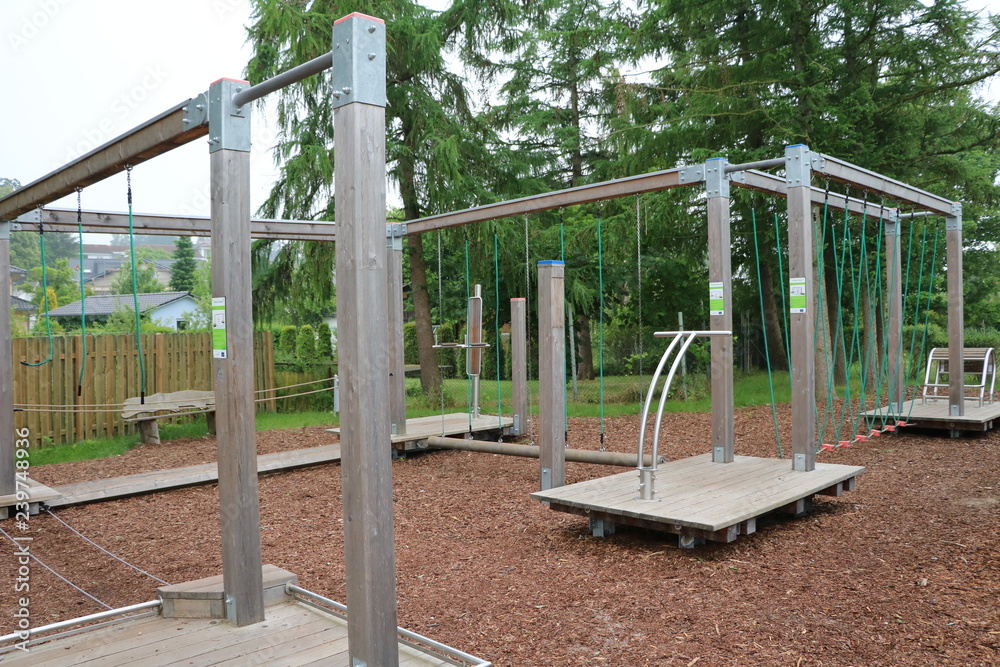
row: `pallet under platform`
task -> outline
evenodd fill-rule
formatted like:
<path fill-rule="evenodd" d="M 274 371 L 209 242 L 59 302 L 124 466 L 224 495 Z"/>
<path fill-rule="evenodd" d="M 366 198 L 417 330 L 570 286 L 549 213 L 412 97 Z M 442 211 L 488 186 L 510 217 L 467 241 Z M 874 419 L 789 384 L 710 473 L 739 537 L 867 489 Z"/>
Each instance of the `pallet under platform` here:
<path fill-rule="evenodd" d="M 854 478 L 865 471 L 864 467 L 819 463 L 812 472 L 794 472 L 790 460 L 736 456 L 732 464 L 713 463 L 710 453 L 661 464 L 657 472 L 655 501 L 637 500 L 639 477 L 636 470 L 534 493 L 532 497 L 550 505 L 551 509 L 588 517 L 595 535 L 601 536 L 614 531 L 614 524 L 624 524 L 679 534 L 681 547 L 690 547 L 707 540 L 730 543 L 741 534 L 749 534 L 756 531 L 756 518 L 772 511 L 783 510 L 799 516 L 807 511 L 811 497 L 816 494 L 838 496 L 854 487 Z"/>
<path fill-rule="evenodd" d="M 484 415 L 471 419 L 468 413 L 450 413 L 442 415 L 407 419 L 404 434 L 392 434 L 391 443 L 394 450 L 408 451 L 427 448 L 427 438 L 434 436 L 446 437 L 479 435 L 481 440 L 483 435 L 493 434 L 500 435 L 509 435 L 513 427 L 513 419 L 509 417 L 499 417 L 495 415 Z M 328 432 L 340 435 L 340 428 L 330 428 Z"/>
<path fill-rule="evenodd" d="M 901 409 L 891 414 L 887 406 L 861 413 L 863 419 L 892 424 L 903 420 L 907 426 L 930 429 L 947 430 L 956 438 L 962 431 L 980 432 L 989 431 L 1000 418 L 1000 402 L 986 403 L 980 408 L 978 399 L 965 398 L 964 415 L 960 416 L 949 415 L 949 405 L 947 399 L 929 400 L 925 403 L 918 399 L 904 402 Z"/>

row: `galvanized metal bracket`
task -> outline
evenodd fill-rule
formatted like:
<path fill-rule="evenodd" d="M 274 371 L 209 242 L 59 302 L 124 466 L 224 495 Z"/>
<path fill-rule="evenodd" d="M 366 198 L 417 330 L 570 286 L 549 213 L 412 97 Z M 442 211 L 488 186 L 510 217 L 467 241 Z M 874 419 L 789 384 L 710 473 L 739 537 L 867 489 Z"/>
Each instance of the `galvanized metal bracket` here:
<path fill-rule="evenodd" d="M 251 133 L 249 106 L 237 107 L 232 102 L 233 95 L 249 86 L 249 82 L 226 79 L 222 79 L 210 85 L 209 92 L 208 117 L 210 154 L 222 149 L 249 152 L 251 145 Z"/>
<path fill-rule="evenodd" d="M 237 620 L 236 617 L 236 602 L 234 597 L 227 594 L 225 597 L 225 608 L 226 618 L 230 623 L 235 625 Z"/>
<path fill-rule="evenodd" d="M 42 214 L 40 208 L 35 208 L 22 214 L 15 219 L 14 222 L 19 223 L 25 223 L 33 225 L 41 224 L 42 220 Z"/>
<path fill-rule="evenodd" d="M 954 203 L 952 209 L 953 215 L 946 216 L 945 221 L 945 226 L 947 231 L 961 231 L 963 227 L 962 208 L 960 203 Z"/>
<path fill-rule="evenodd" d="M 725 168 L 729 161 L 724 158 L 711 158 L 705 162 L 704 168 L 704 172 L 707 196 L 710 198 L 730 197 L 730 189 L 729 180 L 725 172 Z"/>
<path fill-rule="evenodd" d="M 208 123 L 208 91 L 196 95 L 182 108 L 183 116 L 182 122 L 186 129 L 197 127 Z"/>
<path fill-rule="evenodd" d="M 386 223 L 387 250 L 402 251 L 402 240 L 406 233 L 406 223 Z"/>
<path fill-rule="evenodd" d="M 722 446 L 717 446 L 713 448 L 713 462 L 720 463 L 726 463 L 725 456 L 726 449 Z"/>
<path fill-rule="evenodd" d="M 884 224 L 885 232 L 886 237 L 896 236 L 900 236 L 900 223 L 897 218 L 897 220 L 888 219 Z"/>
<path fill-rule="evenodd" d="M 825 155 L 817 152 L 810 152 L 811 158 L 811 167 L 812 171 L 825 174 L 826 172 L 826 168 Z"/>
<path fill-rule="evenodd" d="M 0 220 L 0 240 L 10 240 L 11 228 L 13 223 L 7 220 Z"/>
<path fill-rule="evenodd" d="M 705 181 L 705 169 L 703 164 L 692 165 L 681 168 L 678 172 L 678 182 L 682 185 L 686 185 L 703 182 Z"/>
<path fill-rule="evenodd" d="M 793 455 L 793 471 L 807 471 L 806 462 L 806 455 L 801 453 L 797 453 Z"/>
<path fill-rule="evenodd" d="M 786 146 L 785 151 L 786 165 L 785 169 L 786 173 L 786 180 L 789 187 L 794 187 L 809 186 L 811 183 L 811 174 L 813 167 L 812 154 L 807 145 L 801 144 L 796 145 Z"/>
<path fill-rule="evenodd" d="M 335 22 L 333 30 L 333 105 L 334 109 L 356 102 L 382 107 L 386 107 L 386 29 L 382 20 L 355 12 Z"/>
<path fill-rule="evenodd" d="M 541 470 L 541 491 L 545 491 L 552 488 L 552 472 L 551 468 L 546 468 L 542 467 Z"/>

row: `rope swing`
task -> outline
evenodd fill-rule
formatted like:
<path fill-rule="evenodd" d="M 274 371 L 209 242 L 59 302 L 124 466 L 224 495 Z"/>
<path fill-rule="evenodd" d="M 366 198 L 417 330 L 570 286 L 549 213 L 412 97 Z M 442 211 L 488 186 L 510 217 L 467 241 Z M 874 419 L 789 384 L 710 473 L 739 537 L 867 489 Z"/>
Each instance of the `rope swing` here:
<path fill-rule="evenodd" d="M 21 361 L 21 365 L 32 367 L 38 367 L 49 363 L 53 358 L 54 350 L 53 339 L 49 314 L 49 308 L 45 246 L 44 229 L 41 220 L 42 208 L 38 207 L 39 219 L 39 237 L 41 264 L 41 275 L 43 295 L 43 307 L 45 311 L 45 320 L 49 351 L 46 359 L 40 362 L 30 363 L 32 362 Z"/>
<path fill-rule="evenodd" d="M 126 165 L 127 183 L 127 194 L 130 250 L 131 264 L 131 275 L 133 291 L 133 302 L 135 318 L 135 333 L 140 374 L 140 404 L 145 404 L 146 371 L 142 347 L 140 314 L 138 293 L 134 225 L 133 220 L 133 202 L 131 180 L 132 165 Z"/>

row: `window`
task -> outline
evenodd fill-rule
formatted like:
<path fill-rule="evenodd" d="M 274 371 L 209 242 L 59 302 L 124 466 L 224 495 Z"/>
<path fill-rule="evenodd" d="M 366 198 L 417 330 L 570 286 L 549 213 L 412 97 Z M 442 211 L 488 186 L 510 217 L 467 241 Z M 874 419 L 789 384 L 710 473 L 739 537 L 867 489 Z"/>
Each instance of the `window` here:
<path fill-rule="evenodd" d="M 182 320 L 178 319 L 180 320 L 176 320 L 176 331 L 183 331 L 187 329 L 188 323 L 186 320 Z"/>

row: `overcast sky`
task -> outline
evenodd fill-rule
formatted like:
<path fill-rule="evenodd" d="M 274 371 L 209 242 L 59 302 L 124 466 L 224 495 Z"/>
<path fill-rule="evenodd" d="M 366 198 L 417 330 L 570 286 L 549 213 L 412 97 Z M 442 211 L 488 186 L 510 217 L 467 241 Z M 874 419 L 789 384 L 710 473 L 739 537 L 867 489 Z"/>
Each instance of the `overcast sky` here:
<path fill-rule="evenodd" d="M 4 0 L 0 20 L 0 63 L 6 93 L 0 113 L 0 177 L 15 178 L 25 185 L 199 92 L 221 77 L 240 78 L 251 51 L 245 43 L 245 27 L 251 20 L 248 0 L 173 0 L 167 3 L 130 0 Z M 207 144 L 202 139 L 137 166 L 132 173 L 135 211 L 188 215 L 209 213 L 209 164 Z M 273 135 L 263 114 L 255 110 L 252 161 L 252 210 L 264 201 L 276 172 L 268 151 Z M 119 212 L 127 208 L 125 175 L 120 174 L 83 190 L 83 207 Z M 968 6 L 1000 14 L 1000 0 L 969 0 Z M 75 195 L 53 205 L 74 208 Z M 1000 99 L 1000 81 L 990 91 L 991 98 Z M 446 0 L 430 0 L 424 4 L 440 7 Z"/>

